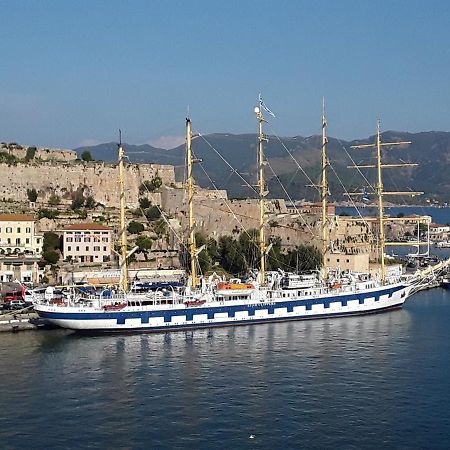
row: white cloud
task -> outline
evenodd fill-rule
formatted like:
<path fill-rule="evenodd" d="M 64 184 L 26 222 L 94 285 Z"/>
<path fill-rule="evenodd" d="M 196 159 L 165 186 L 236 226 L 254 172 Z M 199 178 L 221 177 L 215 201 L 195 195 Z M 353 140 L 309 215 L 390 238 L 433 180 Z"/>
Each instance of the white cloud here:
<path fill-rule="evenodd" d="M 146 141 L 146 143 L 155 147 L 160 148 L 167 149 L 171 149 L 176 147 L 182 144 L 184 144 L 185 140 L 185 136 L 179 136 L 167 135 L 165 136 L 161 136 L 157 138 Z"/>

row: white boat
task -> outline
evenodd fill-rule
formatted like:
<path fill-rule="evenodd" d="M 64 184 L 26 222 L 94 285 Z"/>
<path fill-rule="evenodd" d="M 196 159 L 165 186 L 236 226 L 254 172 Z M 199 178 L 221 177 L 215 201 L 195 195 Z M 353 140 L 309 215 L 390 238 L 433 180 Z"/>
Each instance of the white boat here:
<path fill-rule="evenodd" d="M 265 258 L 267 250 L 263 227 L 265 187 L 263 177 L 263 145 L 265 137 L 262 131 L 264 105 L 260 99 L 259 107 L 255 108 L 259 125 L 259 143 L 258 154 L 260 202 L 260 266 L 258 281 L 243 283 L 237 279 L 227 283 L 216 279 L 199 279 L 197 275 L 197 262 L 198 250 L 195 245 L 194 224 L 192 212 L 193 185 L 192 178 L 191 121 L 186 119 L 188 176 L 189 246 L 191 258 L 191 283 L 182 289 L 167 289 L 141 293 L 127 293 L 126 240 L 122 234 L 122 290 L 117 293 L 109 291 L 107 295 L 75 295 L 54 299 L 49 295 L 36 300 L 35 309 L 40 316 L 55 325 L 74 330 L 89 332 L 110 332 L 163 331 L 307 319 L 375 313 L 401 307 L 405 301 L 415 290 L 420 278 L 405 279 L 400 276 L 388 279 L 384 275 L 383 257 L 381 277 L 371 279 L 367 274 L 349 274 L 335 278 L 332 283 L 328 277 L 319 277 L 315 274 L 301 275 L 265 272 Z M 123 149 L 119 144 L 119 168 L 120 188 L 123 193 Z M 326 212 L 326 199 L 327 185 L 323 169 L 322 182 L 323 202 Z M 326 122 L 323 114 L 323 161 L 327 162 L 325 152 L 326 143 L 325 128 Z M 125 231 L 124 205 L 121 201 L 121 229 Z M 325 238 L 325 220 L 322 220 L 322 230 Z M 325 267 L 326 248 L 324 248 L 323 259 Z M 378 147 L 380 144 L 380 136 L 378 128 Z M 384 246 L 380 252 L 384 256 Z M 382 165 L 378 157 L 378 165 Z"/>

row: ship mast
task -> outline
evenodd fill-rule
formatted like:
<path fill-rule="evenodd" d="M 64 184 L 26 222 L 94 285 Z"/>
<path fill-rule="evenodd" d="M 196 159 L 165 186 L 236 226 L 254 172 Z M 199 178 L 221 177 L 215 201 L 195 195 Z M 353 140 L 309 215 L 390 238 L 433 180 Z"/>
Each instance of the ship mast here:
<path fill-rule="evenodd" d="M 379 233 L 380 262 L 381 270 L 381 281 L 385 282 L 386 278 L 385 257 L 385 247 L 390 244 L 385 241 L 384 223 L 385 223 L 383 200 L 384 195 L 406 195 L 413 196 L 423 194 L 423 192 L 419 192 L 405 191 L 407 192 L 391 191 L 387 192 L 383 190 L 382 169 L 387 168 L 408 167 L 417 166 L 417 164 L 411 163 L 389 164 L 383 164 L 381 151 L 383 147 L 390 147 L 400 145 L 411 144 L 411 141 L 389 142 L 381 142 L 380 119 L 377 122 L 377 127 L 376 144 L 368 144 L 351 146 L 351 148 L 359 149 L 364 148 L 376 148 L 377 154 L 377 165 L 360 165 L 348 166 L 351 168 L 377 168 L 377 177 L 376 194 L 378 198 L 378 211 Z M 355 195 L 355 193 L 351 193 L 350 195 Z"/>
<path fill-rule="evenodd" d="M 255 112 L 257 117 L 259 128 L 259 132 L 258 141 L 259 141 L 257 158 L 258 172 L 258 178 L 259 210 L 259 240 L 260 262 L 260 284 L 264 286 L 265 282 L 266 249 L 265 232 L 265 203 L 264 199 L 266 195 L 264 175 L 264 143 L 267 139 L 263 131 L 263 124 L 264 120 L 262 111 L 263 107 L 262 101 L 260 96 L 259 107 L 255 107 Z"/>
<path fill-rule="evenodd" d="M 121 134 L 119 130 L 120 136 L 120 140 L 118 148 L 119 172 L 119 182 L 120 204 L 120 228 L 121 244 L 120 255 L 121 259 L 120 263 L 121 275 L 121 286 L 122 290 L 126 292 L 128 288 L 128 281 L 127 258 L 127 240 L 126 231 L 125 208 L 125 200 L 124 177 L 124 153 L 122 144 L 121 139 Z"/>
<path fill-rule="evenodd" d="M 327 217 L 327 196 L 328 192 L 327 171 L 327 158 L 326 147 L 327 143 L 326 130 L 325 101 L 323 98 L 322 119 L 322 169 L 321 186 L 320 184 L 321 191 L 322 213 L 322 278 L 325 279 L 327 275 L 327 252 L 328 248 Z"/>
<path fill-rule="evenodd" d="M 195 236 L 195 225 L 193 213 L 193 203 L 194 191 L 192 170 L 193 166 L 192 147 L 191 149 L 192 138 L 191 123 L 190 118 L 186 118 L 186 148 L 187 170 L 187 178 L 186 187 L 188 203 L 188 224 L 189 230 L 188 245 L 190 257 L 191 277 L 192 288 L 196 288 L 198 284 L 197 269 L 197 256 Z"/>

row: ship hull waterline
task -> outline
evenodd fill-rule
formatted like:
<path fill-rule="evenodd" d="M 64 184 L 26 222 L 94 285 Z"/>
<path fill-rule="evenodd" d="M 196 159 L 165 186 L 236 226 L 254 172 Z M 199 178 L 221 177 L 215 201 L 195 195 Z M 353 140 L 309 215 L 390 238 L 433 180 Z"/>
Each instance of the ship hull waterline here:
<path fill-rule="evenodd" d="M 49 323 L 63 328 L 86 333 L 121 333 L 178 331 L 216 327 L 246 325 L 301 320 L 341 317 L 379 313 L 402 307 L 411 290 L 410 286 L 398 285 L 387 289 L 370 292 L 364 292 L 329 297 L 304 299 L 280 300 L 254 304 L 217 305 L 207 304 L 201 307 L 186 307 L 182 306 L 156 310 L 131 310 L 112 312 L 97 310 L 93 312 L 70 307 L 65 308 L 42 305 L 35 305 L 36 312 Z"/>

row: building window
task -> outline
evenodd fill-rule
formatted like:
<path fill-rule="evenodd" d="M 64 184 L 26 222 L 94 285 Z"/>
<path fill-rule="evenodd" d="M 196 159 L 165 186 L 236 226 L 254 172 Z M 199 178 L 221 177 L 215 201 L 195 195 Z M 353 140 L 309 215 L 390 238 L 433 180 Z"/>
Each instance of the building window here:
<path fill-rule="evenodd" d="M 76 251 L 79 251 L 80 247 L 79 249 L 79 246 L 76 246 Z"/>
<path fill-rule="evenodd" d="M 68 251 L 71 251 L 71 246 L 69 246 L 67 247 Z"/>
<path fill-rule="evenodd" d="M 31 227 L 26 227 L 26 233 L 31 233 Z"/>
<path fill-rule="evenodd" d="M 100 251 L 100 246 L 94 246 L 94 251 Z"/>
<path fill-rule="evenodd" d="M 339 262 L 340 262 L 340 259 L 338 257 L 336 261 Z"/>
<path fill-rule="evenodd" d="M 12 233 L 12 227 L 7 227 L 6 229 L 6 233 Z"/>
<path fill-rule="evenodd" d="M 26 244 L 29 244 L 30 243 L 30 239 L 28 238 L 25 239 Z"/>
<path fill-rule="evenodd" d="M 85 249 L 86 252 L 90 251 L 89 250 L 89 246 L 86 246 Z"/>
<path fill-rule="evenodd" d="M 103 237 L 102 240 L 102 242 L 108 242 L 108 237 Z"/>
<path fill-rule="evenodd" d="M 7 238 L 7 244 L 11 244 L 11 238 Z"/>
<path fill-rule="evenodd" d="M 16 245 L 20 245 L 21 243 L 21 239 L 20 238 L 16 238 Z"/>
<path fill-rule="evenodd" d="M 107 251 L 107 247 L 105 245 L 103 248 L 104 253 L 105 252 Z"/>
<path fill-rule="evenodd" d="M 84 242 L 90 242 L 90 237 L 89 236 L 85 236 L 84 238 Z"/>
<path fill-rule="evenodd" d="M 66 240 L 66 242 L 73 242 L 73 238 L 71 237 L 67 237 Z"/>
<path fill-rule="evenodd" d="M 19 227 L 17 227 L 17 233 L 21 233 L 21 228 Z"/>
<path fill-rule="evenodd" d="M 351 261 L 348 259 L 345 261 L 348 263 Z"/>
<path fill-rule="evenodd" d="M 37 238 L 36 240 L 37 244 L 40 244 L 40 240 L 41 242 L 40 238 Z"/>

